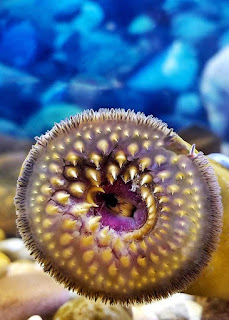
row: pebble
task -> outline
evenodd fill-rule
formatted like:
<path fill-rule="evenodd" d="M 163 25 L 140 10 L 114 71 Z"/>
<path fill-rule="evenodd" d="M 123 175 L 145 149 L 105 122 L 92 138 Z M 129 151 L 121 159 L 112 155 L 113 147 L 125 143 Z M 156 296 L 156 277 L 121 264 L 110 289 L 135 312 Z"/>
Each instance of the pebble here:
<path fill-rule="evenodd" d="M 2 252 L 0 250 L 0 279 L 4 276 L 6 275 L 8 267 L 10 263 L 10 260 L 7 255 L 6 255 Z"/>
<path fill-rule="evenodd" d="M 98 300 L 96 302 L 92 300 L 87 299 L 83 297 L 79 297 L 75 299 L 70 301 L 69 301 L 61 307 L 56 313 L 53 320 L 87 320 L 104 320 L 102 319 L 111 320 L 132 320 L 132 314 L 130 310 L 120 305 L 113 305 L 105 304 Z"/>
<path fill-rule="evenodd" d="M 167 88 L 180 92 L 189 89 L 193 84 L 196 79 L 197 74 L 199 66 L 195 49 L 191 46 L 179 40 L 173 42 L 171 46 L 165 51 L 161 53 L 144 66 L 134 76 L 129 79 L 128 84 L 132 89 L 144 91 L 148 92 L 162 89 Z"/>
<path fill-rule="evenodd" d="M 75 115 L 80 112 L 82 112 L 81 108 L 75 105 L 67 104 L 60 103 L 60 104 L 56 103 L 56 104 L 47 105 L 42 108 L 37 112 L 32 115 L 28 120 L 25 125 L 25 130 L 28 136 L 32 137 L 41 135 L 43 133 L 52 128 L 55 122 L 60 122 L 60 121 Z"/>
<path fill-rule="evenodd" d="M 7 239 L 0 241 L 0 251 L 7 255 L 12 261 L 19 260 L 25 260 L 23 259 L 29 260 L 33 260 L 33 259 L 30 255 L 29 251 L 26 249 L 22 239 L 18 238 L 10 238 L 8 239 Z"/>
<path fill-rule="evenodd" d="M 201 84 L 200 88 L 203 104 L 206 109 L 211 128 L 216 134 L 228 141 L 229 139 L 229 110 L 228 106 L 229 100 L 229 76 L 229 46 L 227 46 L 210 59 L 206 65 L 202 75 Z"/>
<path fill-rule="evenodd" d="M 16 190 L 16 184 L 19 173 L 23 162 L 26 157 L 26 152 L 21 151 L 19 152 L 12 152 L 0 154 L 0 200 L 1 204 L 0 211 L 0 227 L 4 230 L 7 235 L 16 235 L 16 215 L 14 203 L 14 198 Z M 8 148 L 13 148 L 13 146 L 8 146 Z M 10 240 L 3 240 L 8 242 Z M 18 143 L 15 140 L 14 143 Z"/>
<path fill-rule="evenodd" d="M 37 263 L 33 261 L 27 260 L 17 260 L 13 262 L 11 262 L 8 266 L 7 271 L 7 275 L 10 276 L 29 273 L 40 271 L 42 272 L 43 269 Z"/>
<path fill-rule="evenodd" d="M 49 276 L 39 271 L 37 272 L 10 276 L 6 276 L 0 279 L 0 314 L 2 319 L 7 320 L 24 320 L 36 314 L 40 316 L 45 320 L 49 320 L 59 307 L 69 299 L 69 293 L 62 286 L 58 284 Z"/>

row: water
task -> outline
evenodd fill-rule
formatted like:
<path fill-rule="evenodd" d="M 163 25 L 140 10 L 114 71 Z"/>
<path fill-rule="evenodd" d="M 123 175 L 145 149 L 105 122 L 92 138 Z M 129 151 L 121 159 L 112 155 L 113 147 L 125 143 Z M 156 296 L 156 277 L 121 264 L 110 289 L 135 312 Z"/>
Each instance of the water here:
<path fill-rule="evenodd" d="M 229 59 L 229 54 L 222 54 L 229 43 L 229 4 L 227 0 L 214 1 L 210 0 L 166 0 L 158 2 L 153 0 L 129 1 L 113 0 L 108 2 L 104 0 L 92 1 L 73 0 L 57 2 L 53 0 L 2 0 L 0 6 L 0 115 L 1 133 L 32 138 L 51 128 L 54 122 L 87 108 L 116 107 L 129 108 L 159 117 L 177 130 L 193 124 L 209 127 L 224 139 L 229 140 L 227 103 L 222 102 L 228 99 L 227 92 L 227 73 L 224 67 Z M 212 68 L 218 79 L 210 77 Z M 33 127 L 34 118 L 38 123 Z"/>

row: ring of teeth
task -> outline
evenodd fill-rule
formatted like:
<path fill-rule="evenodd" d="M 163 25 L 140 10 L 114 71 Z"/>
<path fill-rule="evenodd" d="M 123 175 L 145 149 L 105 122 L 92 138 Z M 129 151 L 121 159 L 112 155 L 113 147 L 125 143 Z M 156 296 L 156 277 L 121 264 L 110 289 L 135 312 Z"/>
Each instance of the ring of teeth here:
<path fill-rule="evenodd" d="M 21 178 L 18 183 L 16 202 L 18 213 L 18 225 L 23 238 L 39 261 L 60 281 L 86 295 L 95 297 L 101 295 L 104 300 L 141 301 L 156 297 L 165 296 L 177 289 L 181 289 L 186 283 L 183 279 L 188 270 L 199 269 L 193 260 L 204 245 L 203 234 L 208 231 L 207 221 L 208 217 L 205 192 L 207 188 L 200 175 L 198 167 L 188 155 L 190 151 L 186 144 L 173 144 L 174 136 L 160 121 L 130 112 L 114 111 L 90 114 L 91 111 L 82 116 L 73 118 L 54 127 L 52 131 L 41 137 L 24 163 Z"/>

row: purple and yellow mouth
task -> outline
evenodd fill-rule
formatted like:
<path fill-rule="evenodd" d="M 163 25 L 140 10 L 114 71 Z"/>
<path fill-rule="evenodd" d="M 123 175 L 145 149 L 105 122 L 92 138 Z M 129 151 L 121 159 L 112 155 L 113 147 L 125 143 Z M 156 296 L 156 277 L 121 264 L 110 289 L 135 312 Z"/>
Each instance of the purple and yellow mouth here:
<path fill-rule="evenodd" d="M 181 139 L 157 119 L 129 111 L 117 110 L 102 110 L 98 112 L 89 111 L 58 124 L 49 132 L 40 137 L 24 163 L 18 185 L 15 201 L 17 209 L 19 231 L 31 252 L 51 275 L 68 287 L 90 297 L 102 297 L 103 301 L 141 302 L 166 296 L 185 287 L 201 270 L 206 264 L 216 244 L 220 228 L 211 228 L 214 223 L 219 224 L 220 197 L 217 183 L 209 165 L 202 155 L 198 155 Z M 214 186 L 214 192 L 210 189 Z"/>

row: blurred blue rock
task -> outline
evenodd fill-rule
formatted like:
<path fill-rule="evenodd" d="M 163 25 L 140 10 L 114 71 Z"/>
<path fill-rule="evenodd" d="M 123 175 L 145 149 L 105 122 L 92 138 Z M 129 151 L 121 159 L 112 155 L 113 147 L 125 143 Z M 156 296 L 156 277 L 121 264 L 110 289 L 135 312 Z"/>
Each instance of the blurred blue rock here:
<path fill-rule="evenodd" d="M 59 122 L 71 116 L 73 116 L 80 112 L 84 111 L 79 107 L 75 105 L 72 105 L 64 103 L 60 104 L 54 104 L 45 106 L 31 116 L 25 124 L 24 126 L 25 132 L 28 137 L 33 137 L 41 134 L 52 128 L 55 122 Z"/>
<path fill-rule="evenodd" d="M 217 29 L 217 24 L 213 21 L 193 12 L 188 11 L 190 12 L 182 13 L 178 14 L 180 15 L 175 15 L 172 20 L 172 29 L 171 31 L 173 36 L 177 38 L 191 42 L 196 42 L 200 41 L 214 33 Z"/>
<path fill-rule="evenodd" d="M 213 131 L 221 137 L 229 141 L 229 46 L 227 46 L 218 53 L 208 61 L 204 70 L 202 77 L 201 84 L 200 88 L 202 96 L 202 100 L 207 112 L 210 124 Z"/>
<path fill-rule="evenodd" d="M 201 104 L 200 98 L 198 94 L 194 92 L 187 92 L 189 93 L 185 93 L 179 96 L 177 100 L 175 109 L 175 113 L 179 115 L 193 118 L 198 117 L 202 117 L 204 113 L 203 110 L 203 108 Z"/>
<path fill-rule="evenodd" d="M 102 22 L 104 18 L 104 13 L 102 7 L 97 4 L 96 2 L 92 1 L 85 1 L 82 6 L 80 10 L 80 14 L 77 16 L 73 22 L 73 30 L 76 30 L 81 32 L 82 33 L 87 32 L 92 29 L 99 26 Z"/>
<path fill-rule="evenodd" d="M 118 34 L 101 31 L 94 31 L 86 34 L 73 34 L 64 45 L 63 49 L 66 55 L 66 62 L 75 67 L 79 72 L 84 73 L 92 74 L 100 76 L 108 76 L 110 79 L 119 74 L 125 74 L 132 70 L 133 67 L 143 58 L 137 48 L 129 44 Z"/>
<path fill-rule="evenodd" d="M 9 120 L 6 119 L 0 118 L 0 130 L 1 134 L 3 134 L 11 136 L 23 137 L 24 135 L 24 133 L 23 129 L 18 126 L 14 123 Z"/>
<path fill-rule="evenodd" d="M 37 51 L 37 46 L 38 44 L 36 31 L 33 26 L 29 21 L 21 21 L 12 24 L 4 30 L 0 39 L 0 59 L 5 62 L 11 64 L 9 65 L 20 67 L 24 67 L 31 63 L 35 59 Z"/>
<path fill-rule="evenodd" d="M 112 107 L 115 105 L 116 107 L 113 95 L 113 91 L 115 91 L 121 87 L 122 87 L 122 84 L 115 80 L 109 80 L 105 78 L 91 75 L 92 76 L 88 75 L 79 75 L 71 80 L 68 87 L 68 97 L 70 101 L 85 108 L 94 108 L 98 102 L 99 107 L 107 105 L 107 100 L 111 101 L 110 102 L 109 106 Z"/>
<path fill-rule="evenodd" d="M 209 158 L 219 163 L 223 166 L 229 169 L 229 157 L 223 154 L 219 153 L 212 153 L 208 155 Z"/>
<path fill-rule="evenodd" d="M 155 22 L 148 16 L 144 14 L 145 15 L 140 15 L 135 18 L 131 23 L 128 28 L 128 30 L 130 34 L 139 35 L 149 32 L 153 30 L 155 26 Z"/>
<path fill-rule="evenodd" d="M 10 119 L 19 123 L 27 116 L 33 112 L 38 108 L 39 104 L 39 91 L 40 81 L 35 77 L 25 72 L 20 71 L 14 68 L 11 68 L 0 63 L 0 117 Z"/>
<path fill-rule="evenodd" d="M 229 45 L 229 30 L 226 30 L 221 36 L 219 40 L 218 46 L 219 48 L 220 49 Z"/>
<path fill-rule="evenodd" d="M 183 91 L 189 89 L 193 84 L 196 79 L 197 74 L 198 70 L 198 61 L 195 49 L 189 45 L 179 41 L 175 41 L 166 51 L 160 54 L 154 58 L 147 64 L 140 69 L 136 74 L 129 79 L 128 84 L 131 88 L 136 90 L 149 91 L 153 91 L 162 89 L 167 88 L 172 89 L 178 91 Z"/>
<path fill-rule="evenodd" d="M 167 123 L 169 128 L 173 128 L 176 131 L 180 130 L 195 124 L 201 124 L 201 122 L 199 123 L 197 119 L 190 118 L 182 115 L 178 115 L 174 113 L 169 113 L 171 114 L 164 114 L 160 115 L 160 118 L 166 123 Z"/>
<path fill-rule="evenodd" d="M 66 92 L 68 87 L 68 84 L 64 82 L 60 81 L 56 81 L 56 82 L 51 85 L 51 86 L 47 88 L 41 96 L 41 101 L 42 105 L 45 105 L 50 104 L 56 102 L 66 101 L 67 96 Z"/>

